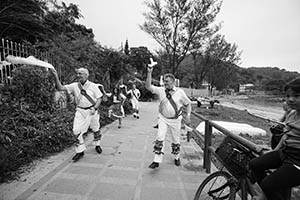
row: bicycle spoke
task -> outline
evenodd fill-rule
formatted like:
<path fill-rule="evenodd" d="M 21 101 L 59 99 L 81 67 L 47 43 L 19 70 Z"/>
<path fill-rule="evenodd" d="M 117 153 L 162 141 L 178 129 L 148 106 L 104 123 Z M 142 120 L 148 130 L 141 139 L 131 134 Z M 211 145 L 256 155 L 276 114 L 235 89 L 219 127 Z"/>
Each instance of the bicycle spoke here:
<path fill-rule="evenodd" d="M 194 200 L 219 200 L 228 199 L 233 195 L 234 191 L 234 184 L 231 180 L 231 175 L 227 173 L 220 171 L 222 172 L 216 172 L 207 177 L 202 183 L 199 187 Z"/>

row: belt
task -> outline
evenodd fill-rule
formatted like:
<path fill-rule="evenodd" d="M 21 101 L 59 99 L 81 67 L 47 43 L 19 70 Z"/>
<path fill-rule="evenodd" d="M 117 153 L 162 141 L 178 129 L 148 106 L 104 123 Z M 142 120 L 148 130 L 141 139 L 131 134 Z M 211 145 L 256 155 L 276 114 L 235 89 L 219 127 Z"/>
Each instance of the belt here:
<path fill-rule="evenodd" d="M 90 105 L 92 106 L 86 107 L 77 106 L 77 108 L 78 108 L 86 110 L 90 109 L 95 105 Z"/>

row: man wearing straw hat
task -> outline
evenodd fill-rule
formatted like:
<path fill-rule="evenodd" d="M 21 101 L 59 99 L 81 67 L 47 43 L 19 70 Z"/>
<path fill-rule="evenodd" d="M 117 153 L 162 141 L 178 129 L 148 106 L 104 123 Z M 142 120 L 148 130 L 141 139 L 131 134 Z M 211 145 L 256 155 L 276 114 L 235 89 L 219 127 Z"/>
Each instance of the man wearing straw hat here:
<path fill-rule="evenodd" d="M 163 158 L 164 150 L 164 142 L 167 132 L 170 132 L 172 141 L 171 148 L 172 146 L 172 154 L 174 154 L 174 162 L 176 166 L 180 166 L 180 139 L 182 116 L 182 108 L 185 108 L 186 112 L 186 116 L 185 121 L 187 124 L 190 123 L 191 106 L 191 102 L 190 100 L 182 89 L 175 87 L 175 78 L 173 74 L 165 74 L 163 79 L 165 85 L 161 87 L 153 86 L 151 83 L 153 67 L 155 64 L 151 58 L 151 64 L 149 64 L 147 70 L 146 89 L 155 94 L 159 96 L 159 104 L 158 127 L 158 131 L 155 142 L 154 147 L 154 153 L 155 153 L 153 162 L 148 167 L 153 169 L 159 167 L 159 163 L 161 163 Z"/>
<path fill-rule="evenodd" d="M 73 132 L 77 139 L 77 142 L 75 147 L 76 155 L 71 159 L 75 162 L 84 156 L 84 150 L 87 150 L 84 142 L 83 135 L 88 129 L 90 127 L 94 134 L 94 143 L 96 152 L 100 154 L 103 152 L 100 146 L 101 135 L 100 130 L 100 121 L 99 123 L 100 115 L 98 110 L 101 100 L 102 94 L 98 87 L 98 85 L 88 80 L 89 73 L 88 69 L 84 68 L 80 68 L 76 70 L 78 81 L 67 85 L 62 85 L 58 77 L 57 71 L 54 69 L 50 69 L 53 74 L 54 74 L 56 85 L 59 91 L 66 91 L 74 96 L 75 101 L 76 105 L 76 110 L 74 119 L 73 124 Z"/>

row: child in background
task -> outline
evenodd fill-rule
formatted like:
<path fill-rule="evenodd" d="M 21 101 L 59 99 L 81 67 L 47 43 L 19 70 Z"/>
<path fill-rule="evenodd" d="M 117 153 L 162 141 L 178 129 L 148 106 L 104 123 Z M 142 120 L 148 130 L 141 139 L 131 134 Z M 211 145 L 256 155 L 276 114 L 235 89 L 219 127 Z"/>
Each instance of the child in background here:
<path fill-rule="evenodd" d="M 139 89 L 136 88 L 136 84 L 134 83 L 132 83 L 132 89 L 130 89 L 127 93 L 129 96 L 130 94 L 130 100 L 132 105 L 133 111 L 133 117 L 137 118 L 138 120 L 139 118 L 139 101 L 138 101 L 140 97 L 141 93 L 140 93 Z"/>
<path fill-rule="evenodd" d="M 124 118 L 125 114 L 123 106 L 124 101 L 125 103 L 126 98 L 120 91 L 117 87 L 115 87 L 112 94 L 112 99 L 113 105 L 109 107 L 108 115 L 110 118 L 114 118 L 118 119 L 119 123 L 118 128 L 121 128 L 122 122 L 122 118 Z"/>

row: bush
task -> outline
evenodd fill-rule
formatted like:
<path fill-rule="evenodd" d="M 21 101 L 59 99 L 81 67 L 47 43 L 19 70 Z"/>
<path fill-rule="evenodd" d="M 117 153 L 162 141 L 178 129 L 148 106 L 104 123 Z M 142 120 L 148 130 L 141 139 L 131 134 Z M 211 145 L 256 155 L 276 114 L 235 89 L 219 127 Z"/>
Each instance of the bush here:
<path fill-rule="evenodd" d="M 54 106 L 54 94 L 55 90 L 54 83 L 51 79 L 51 77 L 44 68 L 24 66 L 21 66 L 13 71 L 13 75 L 12 84 L 9 88 L 11 95 L 12 100 L 21 101 L 26 102 L 30 109 L 37 110 L 49 110 L 47 111 L 53 110 Z"/>
<path fill-rule="evenodd" d="M 25 66 L 19 66 L 13 73 L 12 84 L 1 89 L 0 93 L 2 97 L 0 104 L 0 121 L 2 122 L 0 125 L 0 183 L 10 178 L 13 178 L 17 171 L 21 166 L 26 165 L 38 158 L 44 157 L 53 153 L 59 152 L 73 144 L 75 140 L 72 131 L 72 123 L 74 112 L 68 109 L 58 110 L 54 109 L 54 93 L 55 89 L 51 78 L 45 69 L 41 68 Z"/>
<path fill-rule="evenodd" d="M 155 95 L 150 92 L 150 91 L 146 89 L 144 84 L 137 84 L 137 86 L 141 93 L 140 101 L 150 101 L 155 98 Z"/>
<path fill-rule="evenodd" d="M 72 125 L 75 111 L 74 106 L 70 103 L 71 99 L 67 97 L 68 105 L 66 109 L 57 109 L 54 100 L 54 93 L 55 89 L 51 75 L 43 68 L 24 66 L 19 66 L 13 73 L 12 85 L 7 85 L 0 89 L 1 98 L 0 105 L 0 134 L 0 183 L 9 179 L 14 178 L 18 175 L 20 167 L 28 165 L 34 160 L 48 156 L 60 152 L 74 144 L 76 139 L 72 132 Z M 101 127 L 113 121 L 108 118 L 108 109 L 106 105 L 100 105 L 100 121 Z"/>
<path fill-rule="evenodd" d="M 0 126 L 0 159 L 0 182 L 4 181 L 8 178 L 13 178 L 16 170 L 18 170 L 21 166 L 29 164 L 34 160 L 40 158 L 59 152 L 73 144 L 75 140 L 72 130 L 72 124 L 73 112 L 66 110 L 61 110 L 51 113 L 42 111 L 34 112 L 18 107 L 10 108 L 8 116 L 1 113 L 0 120 L 4 122 Z"/>

